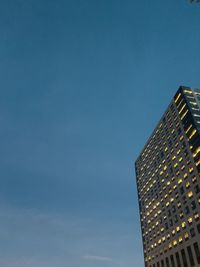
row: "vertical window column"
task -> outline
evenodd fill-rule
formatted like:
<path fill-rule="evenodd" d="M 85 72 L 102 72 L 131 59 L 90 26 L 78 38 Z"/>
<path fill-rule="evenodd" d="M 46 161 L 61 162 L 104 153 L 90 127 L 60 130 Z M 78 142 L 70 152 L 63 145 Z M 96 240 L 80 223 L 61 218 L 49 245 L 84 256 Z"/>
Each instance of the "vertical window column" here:
<path fill-rule="evenodd" d="M 197 242 L 195 243 L 194 244 L 194 248 L 196 256 L 196 258 L 199 265 L 200 263 L 200 252 L 199 247 Z"/>
<path fill-rule="evenodd" d="M 188 254 L 191 266 L 194 266 L 195 264 L 193 255 L 192 250 L 190 246 L 188 246 L 187 249 Z"/>
<path fill-rule="evenodd" d="M 181 267 L 181 263 L 179 253 L 177 251 L 175 255 L 176 255 L 176 257 L 177 267 Z"/>
<path fill-rule="evenodd" d="M 182 248 L 181 253 L 184 267 L 188 267 L 188 265 L 186 257 L 185 250 L 183 249 Z"/>

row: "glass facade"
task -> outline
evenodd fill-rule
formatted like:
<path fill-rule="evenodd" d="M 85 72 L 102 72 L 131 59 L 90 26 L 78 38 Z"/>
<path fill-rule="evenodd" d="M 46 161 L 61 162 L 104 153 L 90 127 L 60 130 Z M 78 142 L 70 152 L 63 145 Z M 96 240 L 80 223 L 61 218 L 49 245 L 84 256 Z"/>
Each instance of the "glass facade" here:
<path fill-rule="evenodd" d="M 178 90 L 158 124 L 135 163 L 137 186 L 144 253 L 145 267 L 156 267 L 160 266 L 165 267 L 200 266 L 200 192 L 200 90 L 182 86 Z"/>

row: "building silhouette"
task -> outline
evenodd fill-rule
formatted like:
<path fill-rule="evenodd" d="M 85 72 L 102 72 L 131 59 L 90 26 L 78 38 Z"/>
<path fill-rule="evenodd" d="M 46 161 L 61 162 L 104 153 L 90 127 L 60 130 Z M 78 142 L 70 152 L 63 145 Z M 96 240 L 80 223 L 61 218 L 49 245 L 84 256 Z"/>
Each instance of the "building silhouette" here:
<path fill-rule="evenodd" d="M 200 90 L 182 86 L 178 90 L 152 134 L 135 163 L 137 185 L 143 246 L 145 265 L 147 267 L 195 267 L 200 266 Z"/>

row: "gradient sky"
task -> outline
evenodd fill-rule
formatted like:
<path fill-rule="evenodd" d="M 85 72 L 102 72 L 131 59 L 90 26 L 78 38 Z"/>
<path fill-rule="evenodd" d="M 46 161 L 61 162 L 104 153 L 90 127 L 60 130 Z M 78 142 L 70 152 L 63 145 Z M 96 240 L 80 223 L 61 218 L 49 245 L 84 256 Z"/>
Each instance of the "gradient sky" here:
<path fill-rule="evenodd" d="M 179 86 L 184 85 L 200 88 L 200 4 L 190 5 L 187 0 L 150 1 L 146 0 L 9 0 L 1 0 L 0 5 L 0 146 L 0 266 L 5 267 L 143 267 L 143 259 L 134 169 L 134 162 L 150 134 Z"/>

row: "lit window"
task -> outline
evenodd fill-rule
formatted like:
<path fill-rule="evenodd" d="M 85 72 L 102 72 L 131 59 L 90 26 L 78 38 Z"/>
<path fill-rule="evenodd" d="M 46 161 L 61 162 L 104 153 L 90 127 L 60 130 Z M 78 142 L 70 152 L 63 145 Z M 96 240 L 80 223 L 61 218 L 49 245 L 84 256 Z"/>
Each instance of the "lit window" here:
<path fill-rule="evenodd" d="M 187 194 L 190 199 L 193 195 L 193 192 L 191 191 L 189 192 L 187 193 L 189 194 Z"/>
<path fill-rule="evenodd" d="M 186 223 L 184 222 L 183 221 L 181 225 L 183 229 L 186 227 Z"/>
<path fill-rule="evenodd" d="M 187 109 L 181 117 L 181 120 L 183 120 L 186 115 L 188 112 L 188 111 Z"/>
<path fill-rule="evenodd" d="M 178 184 L 181 184 L 182 183 L 182 179 L 179 179 L 178 182 Z"/>
<path fill-rule="evenodd" d="M 200 217 L 198 213 L 196 212 L 194 215 L 195 220 L 199 220 L 199 216 Z"/>
<path fill-rule="evenodd" d="M 188 223 L 191 224 L 193 220 L 191 216 L 189 219 L 188 217 Z"/>
<path fill-rule="evenodd" d="M 190 139 L 196 134 L 197 130 L 195 128 L 190 135 L 189 138 Z"/>
<path fill-rule="evenodd" d="M 190 237 L 189 236 L 188 233 L 185 233 L 184 236 L 186 240 Z"/>
<path fill-rule="evenodd" d="M 190 129 L 191 129 L 193 125 L 191 124 L 186 130 L 185 132 L 188 133 Z"/>
<path fill-rule="evenodd" d="M 192 91 L 186 90 L 184 90 L 184 93 L 192 94 Z"/>
<path fill-rule="evenodd" d="M 182 112 L 186 105 L 186 102 L 181 108 L 179 112 L 180 115 L 181 113 Z"/>
<path fill-rule="evenodd" d="M 190 187 L 190 183 L 188 181 L 186 184 L 186 188 L 189 188 Z"/>
<path fill-rule="evenodd" d="M 181 93 L 179 93 L 175 100 L 175 104 L 181 96 Z"/>
<path fill-rule="evenodd" d="M 200 151 L 200 147 L 198 147 L 193 154 L 193 157 L 196 157 Z"/>

